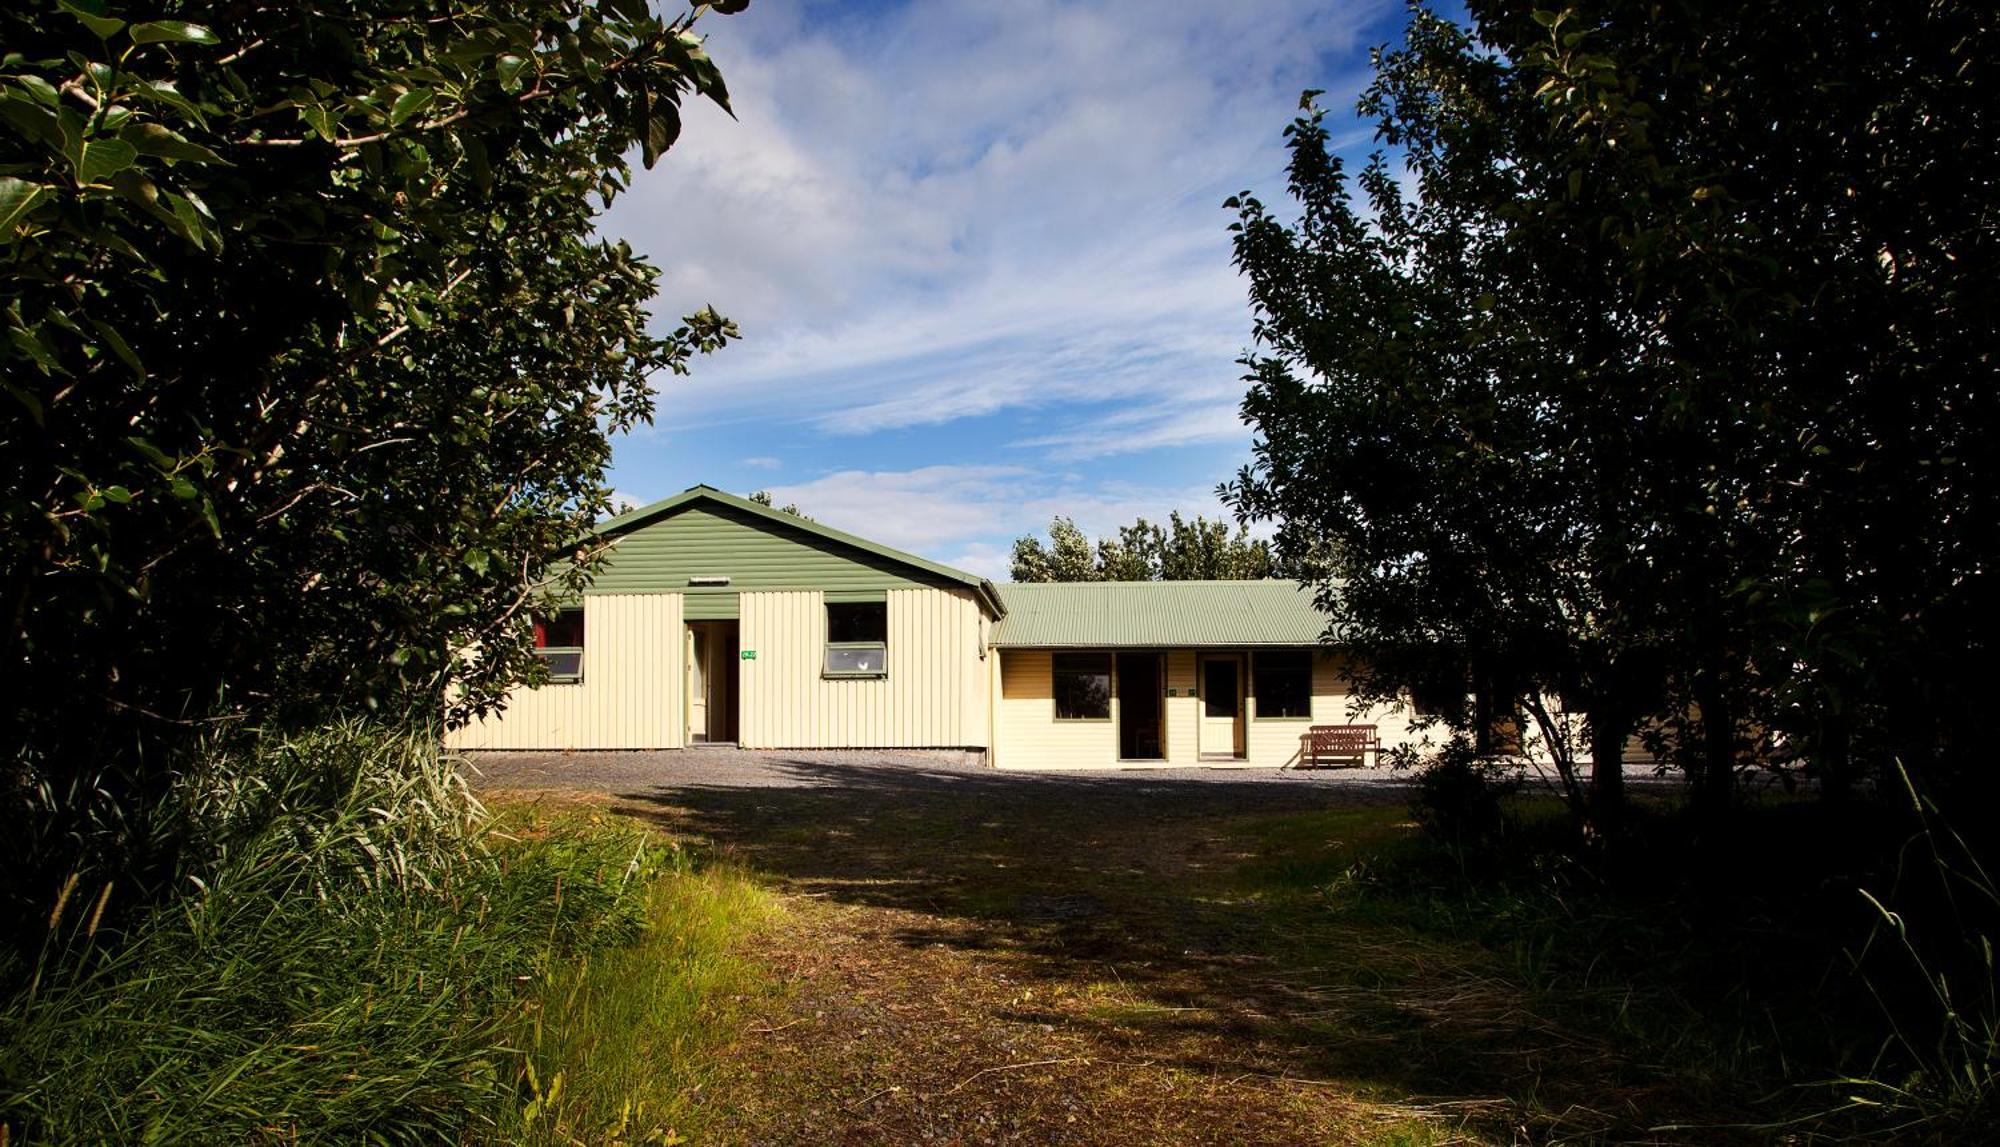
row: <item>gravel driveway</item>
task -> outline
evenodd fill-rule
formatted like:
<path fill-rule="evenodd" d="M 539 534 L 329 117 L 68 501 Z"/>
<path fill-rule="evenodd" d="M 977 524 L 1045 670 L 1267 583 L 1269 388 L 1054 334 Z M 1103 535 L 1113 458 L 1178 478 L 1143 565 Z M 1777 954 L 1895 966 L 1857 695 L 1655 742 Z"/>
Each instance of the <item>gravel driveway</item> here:
<path fill-rule="evenodd" d="M 787 789 L 858 789 L 905 795 L 1098 798 L 1188 796 L 1207 802 L 1240 796 L 1252 804 L 1318 804 L 1335 795 L 1345 800 L 1407 800 L 1409 774 L 1384 768 L 1297 770 L 1192 767 L 1074 772 L 1003 772 L 970 762 L 965 754 L 858 750 L 824 751 L 749 750 L 719 747 L 648 751 L 540 752 L 484 752 L 468 754 L 476 789 L 556 789 L 635 796 L 684 790 Z"/>

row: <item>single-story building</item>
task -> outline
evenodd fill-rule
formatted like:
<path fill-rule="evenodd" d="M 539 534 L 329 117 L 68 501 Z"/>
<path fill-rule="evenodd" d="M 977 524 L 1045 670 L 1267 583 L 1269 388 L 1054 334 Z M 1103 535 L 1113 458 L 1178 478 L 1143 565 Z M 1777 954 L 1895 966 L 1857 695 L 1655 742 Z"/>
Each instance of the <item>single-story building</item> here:
<path fill-rule="evenodd" d="M 978 749 L 996 768 L 1053 769 L 1219 765 L 1283 766 L 1298 761 L 1300 734 L 1312 724 L 1374 723 L 1387 747 L 1407 737 L 1406 710 L 1352 714 L 1341 660 L 1317 645 L 1326 623 L 1305 592 L 1284 581 L 1001 584 L 702 485 L 607 521 L 595 533 L 608 552 L 605 566 L 574 607 L 535 620 L 537 646 L 552 671 L 549 684 L 515 691 L 502 710 L 448 734 L 454 749 L 674 749 L 703 742 L 775 749 Z"/>

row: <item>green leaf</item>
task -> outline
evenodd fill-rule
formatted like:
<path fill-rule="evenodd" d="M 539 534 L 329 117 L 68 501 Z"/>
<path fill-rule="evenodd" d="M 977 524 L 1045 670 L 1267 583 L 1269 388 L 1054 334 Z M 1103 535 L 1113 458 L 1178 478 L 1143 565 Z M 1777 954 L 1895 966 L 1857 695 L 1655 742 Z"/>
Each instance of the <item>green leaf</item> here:
<path fill-rule="evenodd" d="M 301 120 L 316 134 L 328 142 L 334 141 L 337 137 L 334 123 L 327 108 L 317 101 L 303 101 L 298 104 L 298 109 Z"/>
<path fill-rule="evenodd" d="M 26 409 L 35 425 L 40 426 L 45 425 L 45 413 L 43 405 L 37 397 L 25 389 L 0 378 L 0 386 Z"/>
<path fill-rule="evenodd" d="M 164 472 L 173 470 L 176 465 L 175 460 L 143 438 L 131 436 L 126 438 L 126 442 L 133 447 L 158 469 Z"/>
<path fill-rule="evenodd" d="M 83 143 L 76 164 L 76 180 L 81 185 L 97 184 L 136 162 L 138 151 L 131 144 L 119 139 L 95 139 Z"/>
<path fill-rule="evenodd" d="M 675 39 L 684 53 L 684 70 L 698 92 L 708 98 L 733 117 L 734 115 L 720 70 L 703 49 L 701 39 L 690 32 L 682 31 Z"/>
<path fill-rule="evenodd" d="M 97 0 L 59 0 L 58 7 L 81 22 L 100 39 L 106 39 L 125 27 L 126 22 L 122 19 L 105 15 L 103 4 Z"/>
<path fill-rule="evenodd" d="M 44 185 L 33 183 L 9 176 L 0 176 L 0 244 L 11 244 L 15 239 L 17 225 L 42 202 L 53 195 L 52 189 Z"/>
<path fill-rule="evenodd" d="M 129 367 L 138 379 L 143 380 L 146 376 L 146 372 L 135 352 L 115 328 L 100 320 L 92 319 L 91 323 L 103 341 L 124 364 Z"/>
<path fill-rule="evenodd" d="M 193 483 L 184 477 L 174 476 L 170 483 L 170 490 L 175 497 L 184 500 L 195 500 L 199 495 L 199 491 Z"/>
<path fill-rule="evenodd" d="M 140 98 L 171 108 L 179 112 L 193 122 L 205 128 L 206 120 L 198 107 L 184 96 L 171 81 L 151 81 L 135 77 L 130 80 L 130 92 Z"/>
<path fill-rule="evenodd" d="M 24 73 L 15 77 L 16 82 L 38 102 L 52 109 L 60 104 L 60 95 L 58 89 L 43 77 L 30 73 Z"/>
<path fill-rule="evenodd" d="M 132 501 L 133 496 L 127 488 L 121 485 L 112 485 L 105 488 L 102 492 L 103 496 L 110 502 L 118 504 L 126 504 Z"/>
<path fill-rule="evenodd" d="M 496 65 L 496 72 L 501 88 L 510 93 L 518 91 L 522 86 L 520 75 L 529 62 L 527 58 L 521 55 L 509 53 L 499 56 Z"/>
<path fill-rule="evenodd" d="M 53 375 L 67 374 L 47 344 L 31 329 L 16 326 L 9 329 L 9 336 L 15 347 L 30 358 L 44 374 Z"/>
<path fill-rule="evenodd" d="M 129 34 L 135 44 L 161 43 L 194 43 L 212 46 L 220 42 L 219 37 L 205 26 L 177 20 L 162 20 L 134 25 Z"/>
<path fill-rule="evenodd" d="M 646 139 L 640 150 L 640 156 L 648 168 L 652 167 L 680 136 L 680 108 L 661 99 L 652 109 L 652 114 L 646 117 Z"/>
<path fill-rule="evenodd" d="M 388 122 L 391 127 L 397 126 L 426 109 L 432 104 L 436 95 L 434 90 L 426 88 L 408 90 L 396 98 L 390 110 Z"/>
<path fill-rule="evenodd" d="M 226 161 L 208 148 L 188 140 L 177 132 L 157 123 L 141 123 L 128 126 L 118 136 L 134 146 L 138 152 L 173 160 L 226 165 Z"/>

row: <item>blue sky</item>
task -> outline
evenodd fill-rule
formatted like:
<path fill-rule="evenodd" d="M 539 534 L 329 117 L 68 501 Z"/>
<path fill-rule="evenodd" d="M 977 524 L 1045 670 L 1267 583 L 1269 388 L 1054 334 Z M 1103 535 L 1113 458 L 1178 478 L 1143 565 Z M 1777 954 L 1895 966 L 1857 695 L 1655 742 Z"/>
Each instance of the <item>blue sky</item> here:
<path fill-rule="evenodd" d="M 1368 76 L 1367 50 L 1399 35 L 1404 9 L 1391 1 L 1180 3 L 1163 0 L 920 0 L 899 4 L 760 2 L 741 15 L 703 21 L 731 89 L 736 121 L 705 105 L 690 110 L 682 139 L 652 172 L 641 171 L 602 222 L 662 268 L 659 324 L 708 303 L 737 321 L 745 340 L 661 383 L 657 425 L 617 440 L 611 480 L 623 497 L 646 502 L 703 482 L 741 493 L 765 487 L 829 524 L 977 572 L 1003 577 L 1010 541 L 1062 512 L 1095 534 L 1142 515 L 1220 512 L 1213 489 L 1248 460 L 1251 435 L 1236 416 L 1251 318 L 1232 264 L 1223 199 L 1242 188 L 1282 199 L 1282 134 L 1303 88 L 1326 88 L 1325 105 L 1344 114 Z M 1357 157 L 1370 148 L 1369 127 L 1357 121 L 1339 139 Z"/>

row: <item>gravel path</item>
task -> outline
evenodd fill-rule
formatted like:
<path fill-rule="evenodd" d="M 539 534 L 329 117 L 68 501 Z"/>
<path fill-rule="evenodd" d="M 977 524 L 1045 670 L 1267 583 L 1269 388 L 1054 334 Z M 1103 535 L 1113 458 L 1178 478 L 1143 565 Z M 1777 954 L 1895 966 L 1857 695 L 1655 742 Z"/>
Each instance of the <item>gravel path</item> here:
<path fill-rule="evenodd" d="M 956 795 L 1003 799 L 1196 797 L 1204 803 L 1240 796 L 1250 804 L 1319 804 L 1336 795 L 1345 800 L 1407 800 L 1410 775 L 1385 768 L 1301 770 L 1190 767 L 1060 773 L 999 771 L 970 762 L 965 754 L 885 751 L 764 751 L 719 747 L 653 751 L 547 752 L 486 752 L 470 754 L 473 785 L 479 789 L 558 789 L 636 797 L 685 790 L 787 789 L 843 789 L 873 791 L 887 795 Z"/>

